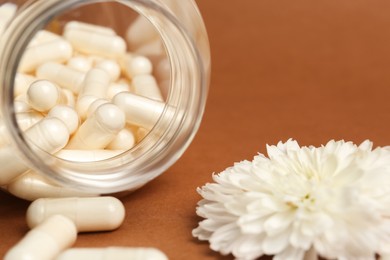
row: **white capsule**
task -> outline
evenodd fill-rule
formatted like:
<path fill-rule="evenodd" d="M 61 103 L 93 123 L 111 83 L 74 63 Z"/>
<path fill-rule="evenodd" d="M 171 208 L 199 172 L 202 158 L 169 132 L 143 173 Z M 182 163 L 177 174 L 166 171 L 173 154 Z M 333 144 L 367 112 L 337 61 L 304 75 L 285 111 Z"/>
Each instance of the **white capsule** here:
<path fill-rule="evenodd" d="M 55 260 L 82 260 L 89 259 L 120 260 L 168 260 L 167 256 L 159 250 L 155 248 L 147 248 L 113 247 L 106 248 L 75 248 L 69 249 L 61 253 Z"/>
<path fill-rule="evenodd" d="M 69 139 L 69 133 L 67 128 L 62 121 L 56 118 L 45 118 L 26 130 L 25 135 L 26 142 L 32 145 L 33 149 L 39 148 L 48 153 L 55 153 L 64 147 Z M 15 152 L 9 147 L 2 147 L 0 150 L 0 163 L 2 166 L 2 174 L 0 174 L 0 185 L 4 185 L 11 182 L 15 178 L 28 170 L 28 167 L 20 160 Z"/>
<path fill-rule="evenodd" d="M 1 5 L 0 6 L 0 35 L 2 34 L 6 27 L 9 22 L 17 11 L 17 6 L 14 4 L 9 3 L 5 3 Z"/>
<path fill-rule="evenodd" d="M 164 47 L 160 38 L 157 38 L 152 41 L 140 46 L 136 49 L 133 52 L 139 55 L 148 56 L 148 57 L 155 56 L 160 56 L 164 54 L 166 52 L 165 51 Z"/>
<path fill-rule="evenodd" d="M 30 112 L 32 110 L 31 106 L 27 103 L 23 101 L 19 100 L 15 100 L 13 105 L 14 109 L 14 112 L 17 113 Z"/>
<path fill-rule="evenodd" d="M 48 198 L 71 197 L 90 197 L 99 196 L 99 194 L 86 193 L 76 189 L 63 187 L 52 183 L 48 180 L 42 176 L 32 171 L 28 171 L 27 173 L 23 174 L 7 185 L 7 191 L 12 194 L 19 198 L 27 200 L 32 201 L 36 200 L 40 198 Z"/>
<path fill-rule="evenodd" d="M 107 72 L 110 77 L 111 81 L 112 82 L 117 81 L 121 73 L 121 69 L 119 65 L 116 61 L 107 59 L 99 61 L 98 61 L 95 66 L 95 68 L 101 69 Z"/>
<path fill-rule="evenodd" d="M 159 35 L 154 26 L 145 17 L 140 15 L 134 21 L 128 28 L 126 32 L 126 39 L 129 44 L 133 50 L 134 49 L 139 48 L 139 47 L 155 40 L 159 38 Z"/>
<path fill-rule="evenodd" d="M 18 125 L 19 128 L 22 132 L 26 130 L 37 123 L 43 118 L 42 114 L 39 113 L 34 111 L 29 111 L 27 112 L 20 112 L 16 114 L 16 121 Z M 10 138 L 6 130 L 6 128 L 3 121 L 0 121 L 0 146 L 5 146 L 3 145 L 9 144 Z"/>
<path fill-rule="evenodd" d="M 86 118 L 88 110 L 90 106 L 95 100 L 99 99 L 103 99 L 107 96 L 107 92 L 110 85 L 110 77 L 107 72 L 101 69 L 93 68 L 87 73 L 80 89 L 78 99 L 76 103 L 76 109 L 81 119 L 83 120 Z"/>
<path fill-rule="evenodd" d="M 113 98 L 112 102 L 120 108 L 125 114 L 127 123 L 145 128 L 149 130 L 153 128 L 153 127 L 157 122 L 165 108 L 165 103 L 147 98 L 133 94 L 129 92 L 121 92 Z"/>
<path fill-rule="evenodd" d="M 27 171 L 29 168 L 22 162 L 20 160 L 15 153 L 15 151 L 6 146 L 0 148 L 0 162 L 2 165 L 2 172 L 0 175 L 0 186 L 5 185 L 9 183 L 15 178 L 21 174 Z"/>
<path fill-rule="evenodd" d="M 85 73 L 89 71 L 92 67 L 92 60 L 82 56 L 74 56 L 68 60 L 67 65 L 68 67 L 81 72 Z"/>
<path fill-rule="evenodd" d="M 62 89 L 62 93 L 63 93 L 65 97 L 67 102 L 66 101 L 66 105 L 70 106 L 71 107 L 75 107 L 75 97 L 73 93 L 73 92 L 68 89 Z"/>
<path fill-rule="evenodd" d="M 86 118 L 88 114 L 88 111 L 90 107 L 96 100 L 101 100 L 95 96 L 91 95 L 85 95 L 87 96 L 83 96 L 77 100 L 76 106 L 76 110 L 81 120 L 84 121 Z"/>
<path fill-rule="evenodd" d="M 96 33 L 91 31 L 78 30 L 74 29 L 70 29 L 65 31 L 64 36 L 72 45 L 76 50 L 82 53 L 86 54 L 97 55 L 109 58 L 116 58 L 121 56 L 125 54 L 126 50 L 126 44 L 122 37 Z"/>
<path fill-rule="evenodd" d="M 152 75 L 147 74 L 145 75 L 138 75 L 133 78 L 132 83 L 132 84 L 135 94 L 142 96 L 159 101 L 163 101 L 163 98 L 160 90 L 155 79 Z"/>
<path fill-rule="evenodd" d="M 61 63 L 66 61 L 72 56 L 73 52 L 72 46 L 66 41 L 62 40 L 56 40 L 27 48 L 25 51 L 19 66 L 19 71 L 24 72 L 31 72 L 35 70 L 39 66 L 45 63 L 50 62 L 57 62 Z"/>
<path fill-rule="evenodd" d="M 64 65 L 57 63 L 52 62 L 48 62 L 38 67 L 36 72 L 36 76 L 41 79 L 45 79 L 53 82 L 64 88 L 71 90 L 73 93 L 77 94 L 79 91 L 84 80 L 85 74 L 76 70 L 69 68 Z"/>
<path fill-rule="evenodd" d="M 74 223 L 66 217 L 60 215 L 56 215 L 47 219 L 38 226 L 31 230 L 12 248 L 6 253 L 4 260 L 50 260 L 57 256 L 60 252 L 73 245 L 76 240 L 77 235 L 77 231 Z"/>
<path fill-rule="evenodd" d="M 100 34 L 102 34 L 110 36 L 115 36 L 116 34 L 114 30 L 108 27 L 101 26 L 87 23 L 82 22 L 78 21 L 69 21 L 71 22 L 67 22 L 64 28 L 64 31 L 72 30 L 76 30 L 89 31 L 93 33 Z"/>
<path fill-rule="evenodd" d="M 27 90 L 32 83 L 38 79 L 30 75 L 21 73 L 16 73 L 14 84 L 14 96 L 19 96 L 25 94 L 26 94 Z"/>
<path fill-rule="evenodd" d="M 25 134 L 26 142 L 30 143 L 44 151 L 51 154 L 55 153 L 65 147 L 69 139 L 69 133 L 68 129 L 64 123 L 60 119 L 50 117 L 46 117 L 33 126 L 26 130 Z"/>
<path fill-rule="evenodd" d="M 99 98 L 101 99 L 96 99 L 89 105 L 86 116 L 89 117 L 94 113 L 95 113 L 96 109 L 100 106 L 107 103 L 111 103 L 106 99 L 103 99 Z"/>
<path fill-rule="evenodd" d="M 21 95 L 15 97 L 14 100 L 15 101 L 19 101 L 28 103 L 27 94 L 26 92 L 25 94 L 21 94 Z"/>
<path fill-rule="evenodd" d="M 87 56 L 90 61 L 92 62 L 93 66 L 94 66 L 99 62 L 104 60 L 107 59 L 103 57 L 98 55 L 89 55 Z"/>
<path fill-rule="evenodd" d="M 128 150 L 134 147 L 134 146 L 136 142 L 134 134 L 129 130 L 125 128 L 121 130 L 114 139 L 110 142 L 106 148 L 108 149 L 115 150 Z"/>
<path fill-rule="evenodd" d="M 150 60 L 144 56 L 135 55 L 129 54 L 127 54 L 122 57 L 121 62 L 122 69 L 128 78 L 131 79 L 136 76 L 139 75 L 147 74 L 151 74 L 153 69 L 153 66 Z"/>
<path fill-rule="evenodd" d="M 53 33 L 46 30 L 41 30 L 37 32 L 37 33 L 29 43 L 27 48 L 40 45 L 46 43 L 53 41 L 59 40 L 63 40 L 62 39 L 59 35 Z"/>
<path fill-rule="evenodd" d="M 26 130 L 34 125 L 44 118 L 43 117 L 40 113 L 33 111 L 29 111 L 31 112 L 24 112 L 16 114 L 16 120 L 19 128 L 22 132 Z M 4 146 L 5 144 L 9 143 L 9 136 L 7 135 L 5 126 L 1 121 L 0 128 L 0 146 Z"/>
<path fill-rule="evenodd" d="M 61 104 L 66 104 L 66 98 L 61 89 L 57 85 L 50 81 L 46 80 L 40 80 L 33 82 L 30 86 L 27 91 L 27 100 L 29 105 L 34 109 L 40 112 L 47 112 L 55 106 Z"/>
<path fill-rule="evenodd" d="M 113 140 L 120 130 L 124 128 L 125 124 L 125 116 L 121 110 L 116 106 L 112 104 L 108 103 L 109 104 L 104 104 L 98 107 L 93 115 L 85 120 L 83 124 L 79 128 L 69 142 L 66 149 L 103 149 Z"/>
<path fill-rule="evenodd" d="M 48 117 L 52 117 L 60 119 L 66 126 L 67 127 L 70 134 L 73 134 L 77 129 L 79 125 L 80 120 L 78 115 L 76 111 L 71 107 L 63 105 L 57 105 L 50 110 L 48 114 Z"/>
<path fill-rule="evenodd" d="M 58 152 L 55 154 L 58 158 L 69 161 L 76 162 L 91 162 L 104 160 L 115 157 L 116 156 L 126 151 L 116 150 L 106 150 L 102 149 L 98 150 L 74 150 L 62 149 L 62 150 Z"/>
<path fill-rule="evenodd" d="M 26 217 L 28 226 L 33 228 L 41 223 L 51 216 L 59 214 L 65 216 L 73 221 L 77 228 L 78 232 L 84 232 L 107 231 L 117 229 L 123 222 L 125 215 L 125 210 L 121 201 L 113 197 L 92 197 L 88 198 L 54 198 L 50 199 L 44 198 L 34 201 L 28 208 Z"/>
<path fill-rule="evenodd" d="M 25 112 L 16 114 L 16 118 L 18 126 L 22 132 L 23 131 L 24 131 L 31 127 L 40 121 L 44 118 L 42 114 L 34 111 L 29 111 L 31 112 Z"/>
<path fill-rule="evenodd" d="M 107 98 L 111 100 L 115 95 L 121 92 L 129 92 L 131 89 L 130 84 L 125 80 L 120 80 L 120 81 L 113 83 L 111 83 L 109 88 L 108 89 L 107 94 Z"/>
<path fill-rule="evenodd" d="M 106 98 L 108 87 L 109 89 L 110 83 L 110 76 L 105 70 L 97 68 L 92 68 L 94 69 L 89 70 L 85 76 L 84 80 L 79 92 L 79 98 L 83 97 L 84 96 L 94 96 L 98 98 Z"/>

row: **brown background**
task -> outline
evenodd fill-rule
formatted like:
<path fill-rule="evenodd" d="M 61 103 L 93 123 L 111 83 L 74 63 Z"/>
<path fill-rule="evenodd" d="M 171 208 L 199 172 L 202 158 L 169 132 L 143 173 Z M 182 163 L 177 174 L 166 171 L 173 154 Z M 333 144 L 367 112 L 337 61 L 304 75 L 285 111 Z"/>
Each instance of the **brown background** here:
<path fill-rule="evenodd" d="M 220 171 L 238 161 L 251 158 L 258 152 L 264 153 L 266 144 L 274 144 L 280 140 L 296 139 L 303 145 L 320 145 L 331 139 L 344 139 L 360 143 L 365 139 L 370 139 L 380 146 L 390 144 L 390 1 L 385 0 L 197 0 L 206 22 L 210 38 L 213 64 L 212 77 L 207 109 L 200 131 L 191 146 L 180 160 L 164 174 L 140 190 L 123 199 L 127 212 L 127 217 L 122 227 L 115 232 L 80 234 L 76 247 L 135 246 L 150 246 L 159 248 L 172 259 L 231 259 L 211 252 L 207 243 L 201 243 L 191 237 L 191 231 L 200 219 L 195 214 L 196 203 L 200 198 L 196 191 L 197 187 L 211 181 L 211 173 Z M 26 233 L 27 229 L 24 219 L 27 203 L 0 192 L 0 257 Z"/>

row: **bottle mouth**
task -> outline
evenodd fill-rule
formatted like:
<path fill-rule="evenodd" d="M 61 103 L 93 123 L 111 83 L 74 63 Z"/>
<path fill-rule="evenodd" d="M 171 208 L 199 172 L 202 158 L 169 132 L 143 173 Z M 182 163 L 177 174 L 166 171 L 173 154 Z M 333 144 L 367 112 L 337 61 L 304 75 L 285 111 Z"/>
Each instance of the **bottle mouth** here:
<path fill-rule="evenodd" d="M 71 1 L 52 0 L 54 1 L 33 1 L 18 11 L 17 17 L 12 21 L 1 39 L 0 79 L 2 85 L 0 102 L 3 120 L 12 145 L 22 159 L 33 170 L 63 186 L 70 186 L 88 192 L 101 193 L 114 193 L 139 187 L 161 174 L 179 158 L 192 140 L 199 126 L 204 109 L 208 85 L 209 58 L 207 37 L 200 17 L 192 1 L 187 1 L 191 7 L 188 11 L 192 13 L 195 19 L 186 24 L 166 5 L 156 1 L 132 0 L 103 1 L 99 0 Z M 125 18 L 138 15 L 148 21 L 152 25 L 163 45 L 165 62 L 169 65 L 168 77 L 164 78 L 168 84 L 164 105 L 160 115 L 145 137 L 132 148 L 106 159 L 91 161 L 83 161 L 60 158 L 31 145 L 18 125 L 15 109 L 15 78 L 17 74 L 26 49 L 33 38 L 41 29 L 48 29 L 54 31 L 61 31 L 64 21 L 68 21 L 70 17 L 82 18 L 83 10 L 103 5 L 105 11 L 112 12 L 111 7 L 120 8 Z M 197 33 L 201 35 L 201 47 L 188 25 L 198 24 Z M 113 16 L 110 27 L 123 27 L 123 21 Z M 109 15 L 103 13 L 100 20 L 92 22 L 104 26 Z M 138 45 L 136 41 L 127 45 Z M 121 34 L 125 35 L 125 30 L 121 29 Z M 141 51 L 148 52 L 140 46 Z M 182 14 L 188 17 L 188 12 Z M 155 53 L 150 53 L 152 59 Z"/>

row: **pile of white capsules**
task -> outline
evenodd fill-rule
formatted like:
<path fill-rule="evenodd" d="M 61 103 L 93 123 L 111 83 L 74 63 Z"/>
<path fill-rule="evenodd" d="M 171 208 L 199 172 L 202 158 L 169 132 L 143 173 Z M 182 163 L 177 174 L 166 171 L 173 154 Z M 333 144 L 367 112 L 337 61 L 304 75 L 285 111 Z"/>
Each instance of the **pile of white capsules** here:
<path fill-rule="evenodd" d="M 15 95 L 14 106 L 17 122 L 27 141 L 44 151 L 66 160 L 79 162 L 96 161 L 110 158 L 130 149 L 140 141 L 156 123 L 165 106 L 164 100 L 158 85 L 152 74 L 152 62 L 144 56 L 135 55 L 128 52 L 126 42 L 110 28 L 73 21 L 66 24 L 62 36 L 43 30 L 39 31 L 29 44 L 21 60 L 15 80 L 14 91 Z M 117 198 L 80 193 L 84 198 L 79 197 L 78 191 L 58 187 L 27 168 L 12 152 L 2 149 L 0 153 L 0 162 L 6 162 L 0 177 L 0 186 L 22 199 L 34 200 L 27 212 L 27 223 L 31 229 L 21 241 L 8 251 L 4 260 L 37 259 L 41 260 L 113 259 L 168 259 L 163 253 L 153 248 L 130 248 L 112 247 L 100 249 L 77 248 L 67 249 L 74 244 L 78 232 L 90 232 L 114 230 L 122 224 L 126 212 L 123 205 Z M 6 19 L 11 18 L 17 8 L 9 4 L 3 4 L 0 8 L 0 33 Z M 0 146 L 8 141 L 0 136 Z"/>

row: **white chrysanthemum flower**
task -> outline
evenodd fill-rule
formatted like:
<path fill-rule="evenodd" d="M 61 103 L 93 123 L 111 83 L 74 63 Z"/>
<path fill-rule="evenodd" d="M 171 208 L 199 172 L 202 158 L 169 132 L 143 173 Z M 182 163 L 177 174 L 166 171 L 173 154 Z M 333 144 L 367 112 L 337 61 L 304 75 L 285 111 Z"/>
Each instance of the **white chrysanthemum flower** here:
<path fill-rule="evenodd" d="M 209 183 L 197 190 L 203 198 L 198 204 L 197 214 L 205 219 L 193 231 L 193 235 L 201 240 L 208 240 L 212 249 L 223 254 L 231 254 L 240 259 L 255 259 L 264 255 L 274 255 L 275 260 L 302 260 L 307 252 L 329 259 L 352 260 L 356 259 L 363 260 L 375 259 L 376 254 L 390 254 L 390 147 L 372 149 L 372 143 L 368 140 L 357 146 L 350 142 L 332 141 L 321 147 L 300 147 L 296 141 L 289 140 L 276 146 L 267 146 L 268 158 L 261 154 L 254 157 L 253 161 L 243 161 L 212 177 L 215 183 Z"/>

